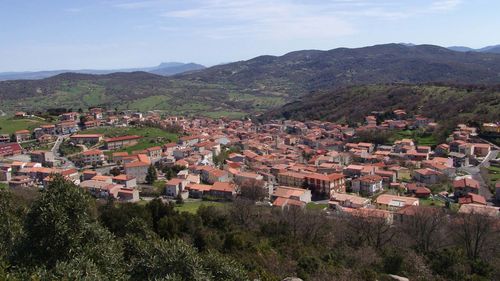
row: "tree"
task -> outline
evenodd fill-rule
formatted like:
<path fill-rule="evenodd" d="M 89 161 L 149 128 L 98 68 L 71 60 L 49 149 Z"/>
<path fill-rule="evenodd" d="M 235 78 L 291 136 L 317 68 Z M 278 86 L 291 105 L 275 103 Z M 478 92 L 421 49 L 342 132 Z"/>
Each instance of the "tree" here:
<path fill-rule="evenodd" d="M 203 267 L 202 261 L 195 248 L 183 241 L 178 239 L 172 239 L 167 241 L 159 238 L 153 233 L 148 233 L 149 238 L 145 239 L 137 235 L 128 235 L 124 242 L 127 262 L 130 267 L 130 274 L 133 280 L 160 280 L 175 278 L 175 280 L 211 280 L 210 275 Z"/>
<path fill-rule="evenodd" d="M 415 246 L 416 250 L 425 253 L 427 253 L 439 247 L 442 241 L 446 238 L 443 232 L 446 220 L 444 210 L 430 207 L 420 207 L 415 209 L 415 212 L 411 215 L 403 217 L 405 218 L 401 225 L 401 231 L 412 240 L 412 244 Z"/>
<path fill-rule="evenodd" d="M 114 176 L 117 176 L 121 174 L 120 168 L 116 167 L 115 167 L 111 169 L 109 173 Z"/>
<path fill-rule="evenodd" d="M 257 201 L 262 201 L 267 195 L 264 187 L 264 183 L 263 181 L 253 180 L 244 180 L 240 185 L 241 192 L 241 196 L 250 200 Z"/>
<path fill-rule="evenodd" d="M 256 215 L 256 209 L 255 202 L 251 200 L 242 198 L 236 198 L 233 203 L 230 209 L 231 218 L 239 225 L 248 226 L 252 222 Z"/>
<path fill-rule="evenodd" d="M 156 233 L 158 230 L 158 222 L 163 218 L 167 216 L 171 216 L 175 215 L 175 212 L 173 204 L 167 203 L 163 203 L 163 202 L 160 198 L 156 198 L 152 200 L 146 205 L 147 210 L 149 211 L 152 218 L 153 228 Z"/>
<path fill-rule="evenodd" d="M 357 246 L 365 244 L 377 250 L 379 250 L 392 241 L 396 233 L 394 229 L 384 218 L 372 217 L 363 217 L 359 216 L 347 220 L 348 227 L 352 230 L 348 233 L 352 235 L 350 235 L 349 240 Z"/>
<path fill-rule="evenodd" d="M 169 180 L 177 175 L 178 172 L 185 169 L 184 167 L 177 165 L 175 165 L 171 167 L 166 166 L 162 168 L 163 173 L 164 173 L 166 178 Z"/>
<path fill-rule="evenodd" d="M 182 195 L 183 194 L 179 193 L 176 198 L 176 204 L 180 205 L 184 204 L 184 198 L 183 200 Z"/>
<path fill-rule="evenodd" d="M 497 231 L 498 224 L 495 219 L 485 215 L 473 213 L 461 214 L 457 217 L 457 221 L 454 225 L 455 231 L 454 230 L 456 240 L 463 248 L 469 260 L 474 261 L 481 257 L 486 257 L 489 250 L 496 247 L 496 243 L 498 236 L 498 229 Z"/>
<path fill-rule="evenodd" d="M 12 252 L 15 244 L 17 244 L 18 240 L 21 236 L 22 232 L 22 218 L 24 214 L 24 208 L 20 207 L 19 202 L 14 202 L 12 194 L 9 190 L 5 190 L 1 189 L 0 192 L 0 259 Z"/>
<path fill-rule="evenodd" d="M 212 280 L 228 280 L 237 281 L 248 280 L 246 273 L 242 266 L 234 260 L 230 258 L 223 256 L 219 253 L 215 251 L 209 251 L 202 256 L 202 263 L 205 269 L 209 272 L 212 277 Z"/>
<path fill-rule="evenodd" d="M 122 251 L 114 236 L 106 229 L 99 225 L 95 219 L 95 209 L 91 204 L 91 199 L 82 189 L 67 181 L 61 175 L 56 175 L 46 191 L 34 202 L 29 211 L 25 223 L 25 236 L 19 248 L 15 261 L 17 265 L 32 266 L 43 266 L 49 271 L 55 270 L 64 263 L 74 265 L 77 259 L 79 264 L 83 261 L 91 261 L 94 268 L 100 275 L 107 276 L 106 280 L 120 280 L 124 278 L 124 267 L 122 257 Z M 88 270 L 88 266 L 82 266 L 80 270 Z M 84 276 L 83 271 L 74 275 Z"/>
<path fill-rule="evenodd" d="M 148 184 L 153 184 L 157 179 L 158 178 L 156 169 L 153 164 L 151 164 L 148 169 L 147 174 L 145 179 Z"/>
<path fill-rule="evenodd" d="M 25 240 L 26 252 L 23 252 L 25 261 L 36 261 L 49 266 L 54 266 L 58 260 L 64 260 L 69 259 L 71 250 L 76 249 L 80 241 L 81 236 L 86 224 L 90 223 L 92 211 L 90 207 L 90 198 L 83 190 L 67 182 L 60 176 L 55 176 L 53 181 L 39 199 L 35 201 L 28 214 L 25 224 L 26 239 Z"/>

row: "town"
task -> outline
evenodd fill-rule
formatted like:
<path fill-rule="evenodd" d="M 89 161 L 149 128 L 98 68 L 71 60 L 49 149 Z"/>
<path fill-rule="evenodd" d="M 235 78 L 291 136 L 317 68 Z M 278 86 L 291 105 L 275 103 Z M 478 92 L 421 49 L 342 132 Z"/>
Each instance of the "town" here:
<path fill-rule="evenodd" d="M 328 215 L 344 215 L 383 218 L 388 224 L 420 207 L 446 208 L 457 213 L 478 213 L 499 218 L 500 192 L 498 146 L 479 137 L 478 129 L 494 135 L 500 135 L 500 123 L 485 123 L 479 128 L 459 124 L 443 143 L 428 142 L 433 132 L 439 129 L 439 124 L 424 116 L 408 114 L 403 108 L 388 112 L 375 112 L 354 126 L 321 121 L 266 120 L 258 121 L 249 119 L 235 120 L 220 118 L 164 116 L 155 111 L 145 112 L 105 110 L 101 108 L 91 108 L 86 112 L 64 112 L 50 123 L 0 136 L 0 183 L 13 190 L 46 188 L 55 175 L 60 175 L 101 200 L 141 203 L 157 198 L 176 204 L 180 210 L 190 210 L 204 204 L 226 204 L 239 197 L 249 199 L 260 205 L 283 209 L 287 208 L 320 209 Z M 366 136 L 389 132 L 397 136 L 382 143 L 367 141 Z M 12 120 L 32 119 L 37 117 L 24 112 L 16 112 Z"/>

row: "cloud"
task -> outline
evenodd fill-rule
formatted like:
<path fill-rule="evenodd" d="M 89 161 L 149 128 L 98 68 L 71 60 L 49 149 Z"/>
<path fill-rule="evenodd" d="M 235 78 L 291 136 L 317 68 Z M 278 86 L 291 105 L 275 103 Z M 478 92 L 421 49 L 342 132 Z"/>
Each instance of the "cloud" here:
<path fill-rule="evenodd" d="M 148 8 L 167 3 L 165 2 L 167 1 L 155 0 L 146 0 L 142 1 L 138 1 L 122 2 L 114 3 L 113 6 L 117 8 L 124 9 L 131 9 L 131 10 Z"/>
<path fill-rule="evenodd" d="M 449 11 L 454 9 L 461 4 L 462 1 L 460 0 L 437 0 L 439 1 L 434 1 L 431 5 L 431 10 L 438 11 Z"/>
<path fill-rule="evenodd" d="M 361 25 L 374 20 L 397 21 L 428 14 L 450 11 L 460 4 L 461 0 L 417 0 L 413 1 L 387 0 L 374 1 L 366 0 L 138 0 L 125 2 L 114 2 L 113 6 L 123 9 L 146 9 L 153 15 L 160 15 L 163 20 L 159 20 L 158 29 L 171 32 L 175 31 L 213 39 L 236 38 L 273 39 L 311 39 L 328 40 L 357 33 Z"/>
<path fill-rule="evenodd" d="M 164 17 L 178 20 L 182 23 L 199 22 L 204 23 L 197 26 L 196 31 L 199 35 L 214 39 L 241 37 L 251 37 L 257 39 L 306 39 L 310 38 L 321 39 L 332 39 L 337 37 L 354 33 L 355 29 L 347 22 L 325 10 L 321 5 L 313 5 L 287 1 L 269 0 L 240 0 L 234 1 L 206 0 L 196 7 L 170 11 L 163 13 Z"/>

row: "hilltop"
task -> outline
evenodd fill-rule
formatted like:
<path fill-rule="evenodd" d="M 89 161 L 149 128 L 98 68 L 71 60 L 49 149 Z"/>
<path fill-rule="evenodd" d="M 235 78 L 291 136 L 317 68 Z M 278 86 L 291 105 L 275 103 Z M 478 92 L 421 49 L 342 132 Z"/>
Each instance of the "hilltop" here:
<path fill-rule="evenodd" d="M 157 109 L 174 114 L 201 114 L 211 116 L 229 115 L 234 116 L 263 112 L 278 107 L 309 93 L 329 91 L 349 86 L 394 83 L 417 84 L 432 82 L 440 82 L 459 85 L 472 84 L 500 84 L 500 54 L 472 52 L 457 52 L 439 46 L 419 45 L 387 44 L 354 49 L 341 48 L 328 51 L 308 50 L 292 52 L 281 56 L 262 56 L 249 60 L 226 64 L 167 77 L 145 72 L 124 72 L 101 75 L 74 73 L 66 73 L 39 80 L 20 80 L 0 82 L 0 97 L 4 111 L 25 110 L 42 110 L 53 107 L 82 108 L 97 106 L 112 108 L 141 110 L 141 111 Z"/>
<path fill-rule="evenodd" d="M 152 67 L 137 68 L 117 69 L 100 70 L 94 69 L 65 70 L 28 71 L 24 72 L 0 72 L 0 81 L 24 79 L 40 79 L 52 77 L 64 73 L 71 73 L 94 74 L 103 75 L 118 72 L 133 72 L 142 71 L 165 76 L 173 75 L 185 72 L 200 70 L 206 67 L 200 64 L 192 63 L 166 62 L 168 63 L 161 63 L 160 65 Z"/>
<path fill-rule="evenodd" d="M 327 51 L 309 50 L 293 52 L 282 56 L 263 56 L 248 60 L 209 68 L 199 72 L 175 76 L 180 79 L 213 83 L 227 83 L 253 89 L 285 92 L 291 95 L 299 95 L 305 92 L 327 88 L 351 85 L 400 82 L 406 83 L 446 82 L 462 84 L 475 83 L 500 83 L 500 55 L 485 53 L 466 53 L 453 51 L 442 47 L 430 45 L 418 45 L 386 44 L 354 49 L 340 48 Z"/>

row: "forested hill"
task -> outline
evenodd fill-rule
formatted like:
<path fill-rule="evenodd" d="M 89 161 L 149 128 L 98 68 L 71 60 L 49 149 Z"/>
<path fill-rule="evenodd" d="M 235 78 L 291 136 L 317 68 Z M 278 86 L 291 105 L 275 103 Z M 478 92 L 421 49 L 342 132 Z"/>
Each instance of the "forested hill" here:
<path fill-rule="evenodd" d="M 239 116 L 249 113 L 263 112 L 269 109 L 278 107 L 308 93 L 330 91 L 346 86 L 391 83 L 403 83 L 418 84 L 432 82 L 442 82 L 462 85 L 466 84 L 489 85 L 500 83 L 500 54 L 472 52 L 458 52 L 432 45 L 409 46 L 400 44 L 387 44 L 355 49 L 340 48 L 328 51 L 309 50 L 293 52 L 280 57 L 270 56 L 262 56 L 250 60 L 216 66 L 190 73 L 167 77 L 144 72 L 118 73 L 98 75 L 67 73 L 40 80 L 20 80 L 0 82 L 0 97 L 2 110 L 7 111 L 23 110 L 27 111 L 61 107 L 77 109 L 98 106 L 113 108 L 140 110 L 160 109 L 172 114 L 205 114 L 216 117 L 218 113 Z"/>
<path fill-rule="evenodd" d="M 385 85 L 375 85 L 353 86 L 330 91 L 326 91 L 310 94 L 285 105 L 281 108 L 268 113 L 266 117 L 306 120 L 355 121 L 359 122 L 363 121 L 364 116 L 369 115 L 373 111 L 382 111 L 389 112 L 395 109 L 404 109 L 410 113 L 422 115 L 433 118 L 439 121 L 452 123 L 474 121 L 485 121 L 498 120 L 500 116 L 500 86 L 455 86 L 440 84 L 414 85 L 389 84 Z"/>
<path fill-rule="evenodd" d="M 248 60 L 209 68 L 199 72 L 177 76 L 178 78 L 215 83 L 229 83 L 244 87 L 260 89 L 271 89 L 279 91 L 290 91 L 291 95 L 313 90 L 350 85 L 399 82 L 404 83 L 445 82 L 464 84 L 500 83 L 500 54 L 494 54 L 473 52 L 463 53 L 432 45 L 421 45 L 411 46 L 400 44 L 386 44 L 354 49 L 342 48 L 327 51 L 309 50 L 292 52 L 282 56 L 263 56 Z"/>

